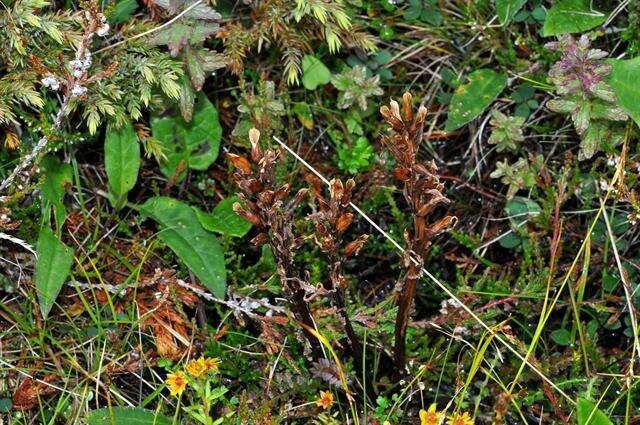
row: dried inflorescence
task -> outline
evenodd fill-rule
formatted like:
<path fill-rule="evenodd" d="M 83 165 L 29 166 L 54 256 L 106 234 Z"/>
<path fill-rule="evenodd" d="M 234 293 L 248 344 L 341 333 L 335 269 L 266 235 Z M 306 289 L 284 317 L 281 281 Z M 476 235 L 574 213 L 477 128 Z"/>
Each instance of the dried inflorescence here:
<path fill-rule="evenodd" d="M 354 215 L 349 211 L 352 193 L 356 182 L 351 178 L 344 183 L 338 179 L 333 179 L 330 183 L 330 192 L 328 198 L 323 195 L 323 184 L 318 178 L 310 177 L 313 193 L 318 205 L 318 211 L 306 218 L 315 224 L 314 240 L 326 256 L 329 262 L 329 281 L 324 286 L 324 292 L 330 296 L 331 300 L 344 322 L 346 334 L 349 340 L 350 350 L 358 366 L 362 357 L 362 348 L 346 310 L 345 293 L 348 285 L 346 279 L 342 273 L 342 265 L 344 261 L 358 253 L 368 239 L 369 235 L 364 234 L 345 244 L 343 238 L 346 231 L 353 222 Z"/>
<path fill-rule="evenodd" d="M 444 186 L 438 179 L 436 164 L 432 161 L 423 165 L 418 158 L 418 150 L 423 137 L 423 129 L 427 110 L 422 104 L 415 115 L 411 104 L 412 98 L 411 93 L 405 93 L 403 97 L 402 112 L 398 103 L 392 99 L 389 106 L 383 106 L 380 111 L 392 130 L 392 134 L 383 136 L 382 142 L 396 160 L 395 176 L 403 182 L 403 195 L 413 215 L 413 229 L 405 229 L 404 236 L 408 248 L 402 264 L 408 270 L 399 281 L 396 289 L 397 293 L 398 313 L 396 321 L 394 355 L 398 374 L 403 372 L 405 361 L 405 344 L 406 330 L 417 279 L 421 274 L 423 260 L 436 236 L 448 230 L 455 223 L 456 217 L 448 215 L 433 222 L 428 220 L 438 206 L 449 204 L 449 199 L 443 194 Z"/>
<path fill-rule="evenodd" d="M 237 169 L 233 176 L 241 191 L 238 195 L 242 203 L 234 203 L 234 211 L 248 220 L 261 232 L 251 240 L 253 244 L 258 246 L 268 243 L 276 261 L 278 275 L 282 283 L 284 292 L 295 318 L 302 324 L 307 338 L 316 352 L 321 352 L 318 341 L 309 330 L 314 328 L 313 320 L 305 296 L 305 289 L 308 285 L 303 280 L 294 266 L 294 254 L 304 240 L 294 234 L 295 210 L 302 202 L 309 189 L 301 189 L 291 197 L 291 185 L 286 183 L 278 187 L 276 175 L 276 166 L 281 152 L 270 149 L 262 150 L 259 143 L 260 133 L 256 128 L 249 130 L 251 146 L 251 160 L 235 154 L 227 153 L 228 158 Z"/>

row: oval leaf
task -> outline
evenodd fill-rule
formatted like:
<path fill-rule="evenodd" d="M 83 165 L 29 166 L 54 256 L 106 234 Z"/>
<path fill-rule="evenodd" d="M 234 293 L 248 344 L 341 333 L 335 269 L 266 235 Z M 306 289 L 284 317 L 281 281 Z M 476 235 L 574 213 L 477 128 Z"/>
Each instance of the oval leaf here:
<path fill-rule="evenodd" d="M 167 417 L 152 411 L 140 408 L 118 407 L 103 408 L 90 411 L 84 418 L 88 425 L 169 425 L 173 422 Z"/>
<path fill-rule="evenodd" d="M 591 8 L 590 5 L 592 2 L 585 0 L 563 0 L 555 3 L 549 10 L 547 14 L 543 29 L 543 36 L 547 37 L 567 33 L 578 33 L 586 31 L 595 27 L 603 23 L 607 16 L 603 13 Z"/>
<path fill-rule="evenodd" d="M 153 118 L 151 122 L 152 135 L 161 145 L 166 158 L 161 163 L 161 171 L 168 177 L 177 181 L 184 179 L 186 167 L 198 170 L 205 170 L 217 159 L 222 133 L 222 128 L 219 122 L 218 111 L 214 106 L 201 92 L 197 98 L 197 104 L 193 112 L 192 120 L 188 123 L 180 116 Z"/>
<path fill-rule="evenodd" d="M 160 239 L 170 247 L 175 253 L 216 297 L 224 298 L 226 287 L 226 276 L 225 263 L 223 251 L 215 236 L 205 230 L 199 221 L 196 212 L 188 205 L 177 200 L 165 197 L 156 197 L 150 199 L 141 206 L 141 211 L 152 218 L 160 224 L 162 228 L 158 235 Z"/>
<path fill-rule="evenodd" d="M 315 90 L 320 85 L 324 85 L 329 83 L 331 79 L 331 74 L 328 68 L 317 58 L 311 55 L 305 55 L 302 60 L 303 75 L 302 80 L 304 87 L 309 90 Z"/>
<path fill-rule="evenodd" d="M 608 77 L 608 82 L 614 90 L 620 107 L 631 116 L 634 121 L 640 126 L 640 102 L 637 100 L 640 99 L 640 87 L 637 82 L 640 78 L 640 57 L 628 60 L 612 60 L 608 62 L 612 65 L 612 69 Z"/>
<path fill-rule="evenodd" d="M 218 203 L 211 213 L 206 213 L 199 209 L 194 207 L 194 209 L 202 226 L 207 230 L 229 236 L 238 237 L 244 236 L 251 229 L 251 223 L 233 211 L 233 204 L 240 200 L 235 195 L 224 199 Z"/>
<path fill-rule="evenodd" d="M 489 69 L 481 69 L 475 71 L 469 75 L 467 84 L 459 86 L 456 90 L 451 100 L 448 118 L 445 127 L 445 131 L 451 131 L 461 127 L 474 119 L 495 100 L 505 87 L 507 83 L 506 76 Z"/>
<path fill-rule="evenodd" d="M 108 129 L 105 140 L 105 168 L 109 183 L 110 192 L 116 197 L 116 206 L 121 206 L 126 197 L 127 193 L 133 188 L 136 182 L 141 161 L 140 156 L 140 149 L 136 133 L 131 123 L 127 122 L 122 128 L 116 129 Z"/>
<path fill-rule="evenodd" d="M 73 259 L 73 252 L 56 237 L 48 226 L 45 226 L 40 233 L 37 245 L 37 258 L 35 268 L 35 280 L 41 312 L 44 319 L 46 319 L 69 273 Z"/>

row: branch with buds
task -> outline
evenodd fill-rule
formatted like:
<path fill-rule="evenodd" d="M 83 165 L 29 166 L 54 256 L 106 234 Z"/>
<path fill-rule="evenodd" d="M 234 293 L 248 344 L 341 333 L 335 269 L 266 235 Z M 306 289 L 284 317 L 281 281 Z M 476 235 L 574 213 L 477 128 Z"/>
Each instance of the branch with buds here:
<path fill-rule="evenodd" d="M 296 319 L 303 324 L 303 330 L 316 356 L 321 357 L 320 341 L 307 329 L 314 329 L 315 325 L 305 295 L 305 288 L 309 286 L 302 278 L 294 265 L 294 253 L 303 244 L 303 238 L 294 235 L 295 210 L 302 202 L 309 189 L 301 189 L 291 198 L 291 185 L 287 183 L 278 187 L 276 176 L 276 168 L 281 152 L 270 149 L 262 150 L 259 143 L 260 132 L 254 128 L 249 131 L 251 146 L 251 160 L 228 152 L 227 157 L 237 170 L 233 176 L 241 191 L 238 196 L 242 202 L 233 204 L 234 211 L 248 220 L 261 232 L 251 240 L 254 245 L 259 246 L 269 243 L 276 262 L 278 275 L 283 286 L 283 292 Z"/>
<path fill-rule="evenodd" d="M 423 138 L 423 129 L 427 110 L 422 104 L 414 116 L 411 103 L 412 97 L 410 93 L 405 93 L 403 97 L 402 112 L 397 101 L 392 100 L 389 106 L 383 106 L 380 111 L 390 127 L 391 134 L 382 137 L 382 143 L 396 160 L 397 166 L 394 172 L 396 178 L 403 183 L 403 195 L 413 215 L 413 229 L 405 229 L 404 233 L 407 249 L 402 264 L 406 271 L 396 285 L 396 299 L 398 310 L 395 326 L 394 357 L 397 375 L 403 373 L 406 361 L 406 332 L 417 280 L 421 277 L 422 262 L 428 253 L 434 238 L 455 225 L 456 217 L 448 215 L 434 222 L 429 222 L 428 217 L 432 215 L 438 206 L 451 203 L 443 193 L 444 185 L 439 181 L 436 164 L 432 160 L 427 164 L 420 163 L 418 159 L 419 146 Z M 419 263 L 411 262 L 411 257 L 418 259 Z"/>

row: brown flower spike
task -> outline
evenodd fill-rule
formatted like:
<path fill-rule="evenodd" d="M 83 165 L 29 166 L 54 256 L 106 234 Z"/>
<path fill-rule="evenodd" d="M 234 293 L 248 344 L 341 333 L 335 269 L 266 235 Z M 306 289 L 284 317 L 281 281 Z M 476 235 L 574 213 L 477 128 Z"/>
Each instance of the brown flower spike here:
<path fill-rule="evenodd" d="M 251 146 L 251 160 L 228 152 L 227 157 L 237 169 L 233 176 L 241 191 L 238 196 L 242 202 L 234 203 L 234 211 L 248 220 L 261 232 L 251 240 L 257 246 L 269 243 L 276 262 L 278 275 L 283 285 L 283 292 L 297 321 L 302 323 L 305 334 L 318 358 L 321 352 L 318 340 L 309 330 L 315 328 L 305 295 L 305 283 L 294 266 L 294 253 L 302 244 L 302 239 L 294 234 L 295 210 L 302 202 L 309 189 L 301 189 L 290 198 L 291 186 L 287 183 L 277 186 L 276 167 L 281 152 L 270 149 L 262 150 L 259 143 L 260 132 L 254 128 L 249 131 Z"/>
<path fill-rule="evenodd" d="M 315 224 L 314 240 L 326 256 L 330 266 L 328 283 L 324 285 L 324 292 L 328 294 L 342 319 L 349 342 L 349 347 L 357 366 L 361 371 L 362 346 L 354 330 L 346 310 L 345 294 L 348 284 L 342 273 L 342 264 L 350 257 L 358 254 L 370 235 L 364 234 L 345 244 L 343 239 L 345 231 L 349 228 L 354 218 L 353 214 L 348 211 L 352 193 L 356 182 L 351 178 L 344 183 L 338 179 L 331 180 L 328 198 L 323 195 L 325 185 L 316 177 L 309 174 L 308 179 L 311 185 L 314 196 L 318 204 L 318 211 L 306 218 Z"/>
<path fill-rule="evenodd" d="M 414 116 L 411 103 L 412 97 L 410 93 L 404 93 L 401 112 L 399 103 L 392 100 L 389 106 L 382 106 L 380 111 L 390 127 L 391 134 L 382 137 L 382 143 L 396 160 L 397 166 L 394 172 L 396 178 L 403 182 L 403 195 L 413 214 L 413 229 L 405 229 L 404 236 L 408 248 L 402 263 L 407 272 L 399 279 L 396 287 L 398 310 L 395 327 L 394 359 L 397 373 L 402 375 L 406 360 L 405 347 L 406 331 L 417 280 L 421 275 L 422 263 L 424 258 L 428 253 L 433 240 L 436 236 L 446 231 L 455 224 L 456 217 L 448 215 L 434 222 L 427 220 L 438 206 L 450 203 L 443 193 L 444 185 L 439 181 L 436 164 L 432 161 L 424 165 L 418 161 L 418 150 L 423 137 L 423 130 L 427 109 L 422 104 Z M 417 259 L 418 265 L 410 259 Z"/>

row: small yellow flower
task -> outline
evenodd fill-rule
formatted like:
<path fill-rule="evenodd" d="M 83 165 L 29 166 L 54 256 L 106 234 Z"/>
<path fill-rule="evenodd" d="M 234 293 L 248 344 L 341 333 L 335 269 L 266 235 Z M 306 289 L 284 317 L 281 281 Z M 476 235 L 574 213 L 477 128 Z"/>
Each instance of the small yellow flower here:
<path fill-rule="evenodd" d="M 470 416 L 468 412 L 463 412 L 465 413 L 458 413 L 454 415 L 449 417 L 447 424 L 450 425 L 474 425 L 474 421 L 473 420 Z"/>
<path fill-rule="evenodd" d="M 442 414 L 441 412 L 437 412 L 435 403 L 430 405 L 428 410 L 421 409 L 419 413 L 420 419 L 420 425 L 439 425 Z"/>
<path fill-rule="evenodd" d="M 320 391 L 320 393 L 319 397 L 316 401 L 316 405 L 323 408 L 324 409 L 328 409 L 332 406 L 334 398 L 333 399 L 333 394 L 329 391 Z"/>
<path fill-rule="evenodd" d="M 200 358 L 196 360 L 192 360 L 186 364 L 185 369 L 192 377 L 199 378 L 207 372 L 207 366 L 204 358 L 200 356 Z"/>
<path fill-rule="evenodd" d="M 178 372 L 174 373 L 169 373 L 165 382 L 169 389 L 172 396 L 179 395 L 183 393 L 186 388 L 187 384 L 187 380 L 185 376 L 182 372 Z"/>
<path fill-rule="evenodd" d="M 205 366 L 208 372 L 214 372 L 218 373 L 219 371 L 219 366 L 221 362 L 222 361 L 218 358 L 205 358 L 204 361 Z"/>

